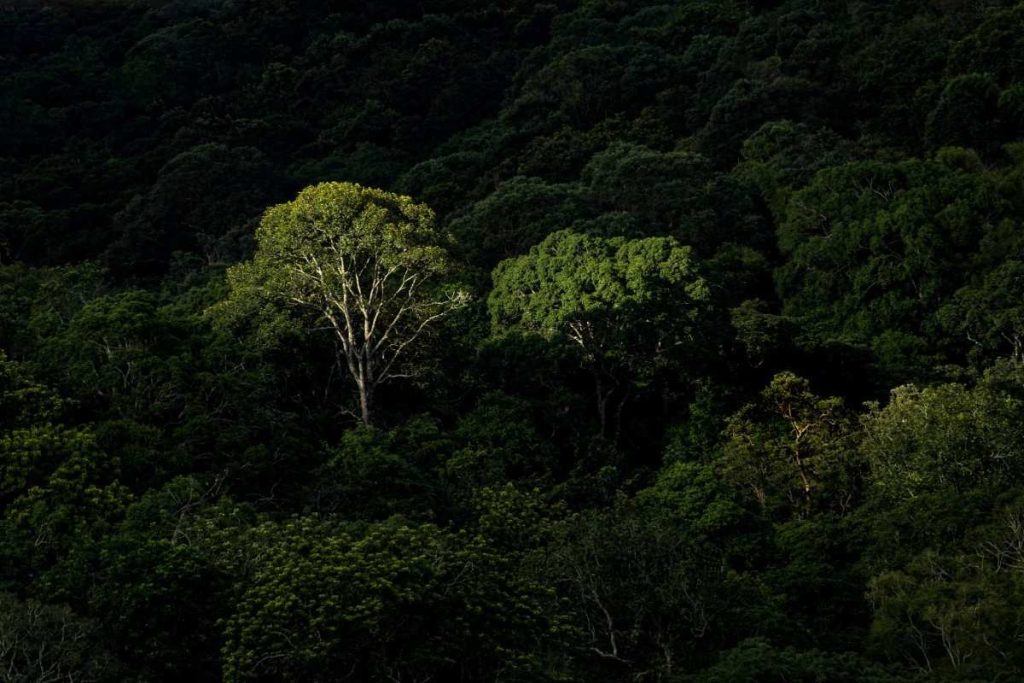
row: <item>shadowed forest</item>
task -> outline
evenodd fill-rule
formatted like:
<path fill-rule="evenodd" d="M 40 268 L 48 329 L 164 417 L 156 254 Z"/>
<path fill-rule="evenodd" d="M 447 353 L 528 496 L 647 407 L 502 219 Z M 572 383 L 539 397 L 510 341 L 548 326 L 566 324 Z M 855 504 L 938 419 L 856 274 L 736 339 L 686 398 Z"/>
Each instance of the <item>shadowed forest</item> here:
<path fill-rule="evenodd" d="M 345 682 L 920 683 L 1024 680 L 1024 3 L 1007 0 L 392 0 L 52 0 L 0 4 L 0 681 L 7 683 Z"/>

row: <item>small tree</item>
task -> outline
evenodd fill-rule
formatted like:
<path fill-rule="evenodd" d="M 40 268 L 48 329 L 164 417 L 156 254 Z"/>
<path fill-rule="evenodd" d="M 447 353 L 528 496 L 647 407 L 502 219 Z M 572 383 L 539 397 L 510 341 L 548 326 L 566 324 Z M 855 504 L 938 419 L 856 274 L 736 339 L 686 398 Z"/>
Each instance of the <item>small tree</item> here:
<path fill-rule="evenodd" d="M 820 398 L 812 392 L 808 381 L 789 372 L 783 372 L 776 375 L 762 392 L 760 400 L 746 406 L 728 421 L 722 457 L 717 464 L 724 480 L 737 487 L 748 489 L 763 509 L 808 516 L 819 506 L 833 506 L 842 514 L 850 510 L 858 491 L 857 463 L 846 440 L 853 426 L 840 398 Z"/>
<path fill-rule="evenodd" d="M 440 232 L 435 229 L 433 211 L 409 198 L 353 184 L 333 182 L 312 186 L 301 192 L 295 200 L 269 208 L 256 232 L 257 250 L 253 259 L 230 269 L 228 279 L 232 294 L 221 306 L 236 312 L 249 309 L 255 299 L 307 312 L 310 330 L 325 327 L 334 334 L 339 365 L 346 369 L 356 385 L 361 419 L 367 426 L 373 423 L 375 390 L 387 381 L 413 374 L 407 361 L 410 351 L 431 325 L 465 303 L 469 296 L 463 291 L 442 291 L 441 282 L 452 266 Z"/>

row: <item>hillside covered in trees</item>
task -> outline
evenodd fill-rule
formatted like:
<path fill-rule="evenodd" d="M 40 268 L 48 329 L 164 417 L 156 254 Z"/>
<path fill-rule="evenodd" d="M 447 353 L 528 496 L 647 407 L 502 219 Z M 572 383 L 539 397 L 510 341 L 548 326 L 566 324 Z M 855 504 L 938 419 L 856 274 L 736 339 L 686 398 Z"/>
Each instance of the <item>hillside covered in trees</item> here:
<path fill-rule="evenodd" d="M 401 682 L 926 683 L 1024 680 L 1024 3 L 1004 0 L 407 0 L 40 0 L 0 4 L 0 682 Z"/>

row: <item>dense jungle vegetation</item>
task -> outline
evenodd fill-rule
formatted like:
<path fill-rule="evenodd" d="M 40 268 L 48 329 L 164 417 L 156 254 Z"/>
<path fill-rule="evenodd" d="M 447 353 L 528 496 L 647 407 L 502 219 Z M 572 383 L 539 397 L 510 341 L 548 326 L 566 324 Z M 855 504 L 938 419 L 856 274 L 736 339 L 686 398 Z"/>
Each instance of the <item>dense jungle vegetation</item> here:
<path fill-rule="evenodd" d="M 1024 681 L 1024 3 L 1007 0 L 410 0 L 41 0 L 0 4 L 0 680 L 8 682 L 662 681 L 667 683 Z"/>

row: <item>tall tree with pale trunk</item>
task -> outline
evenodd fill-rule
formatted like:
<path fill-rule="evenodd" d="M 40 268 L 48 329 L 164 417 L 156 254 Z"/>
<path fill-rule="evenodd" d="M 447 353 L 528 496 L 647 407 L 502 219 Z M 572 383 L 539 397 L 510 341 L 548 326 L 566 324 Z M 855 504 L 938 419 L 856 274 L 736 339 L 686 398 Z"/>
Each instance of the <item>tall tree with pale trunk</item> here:
<path fill-rule="evenodd" d="M 329 330 L 334 337 L 338 363 L 351 377 L 357 390 L 360 420 L 371 426 L 375 419 L 375 398 L 378 388 L 388 381 L 415 374 L 409 357 L 428 329 L 468 300 L 466 292 L 445 285 L 445 278 L 453 271 L 443 235 L 435 228 L 433 210 L 406 197 L 350 183 L 333 182 L 314 185 L 302 191 L 295 200 L 268 208 L 256 233 L 257 249 L 253 259 L 230 269 L 228 276 L 231 294 L 219 307 L 244 311 L 256 300 L 301 312 L 309 330 Z"/>

